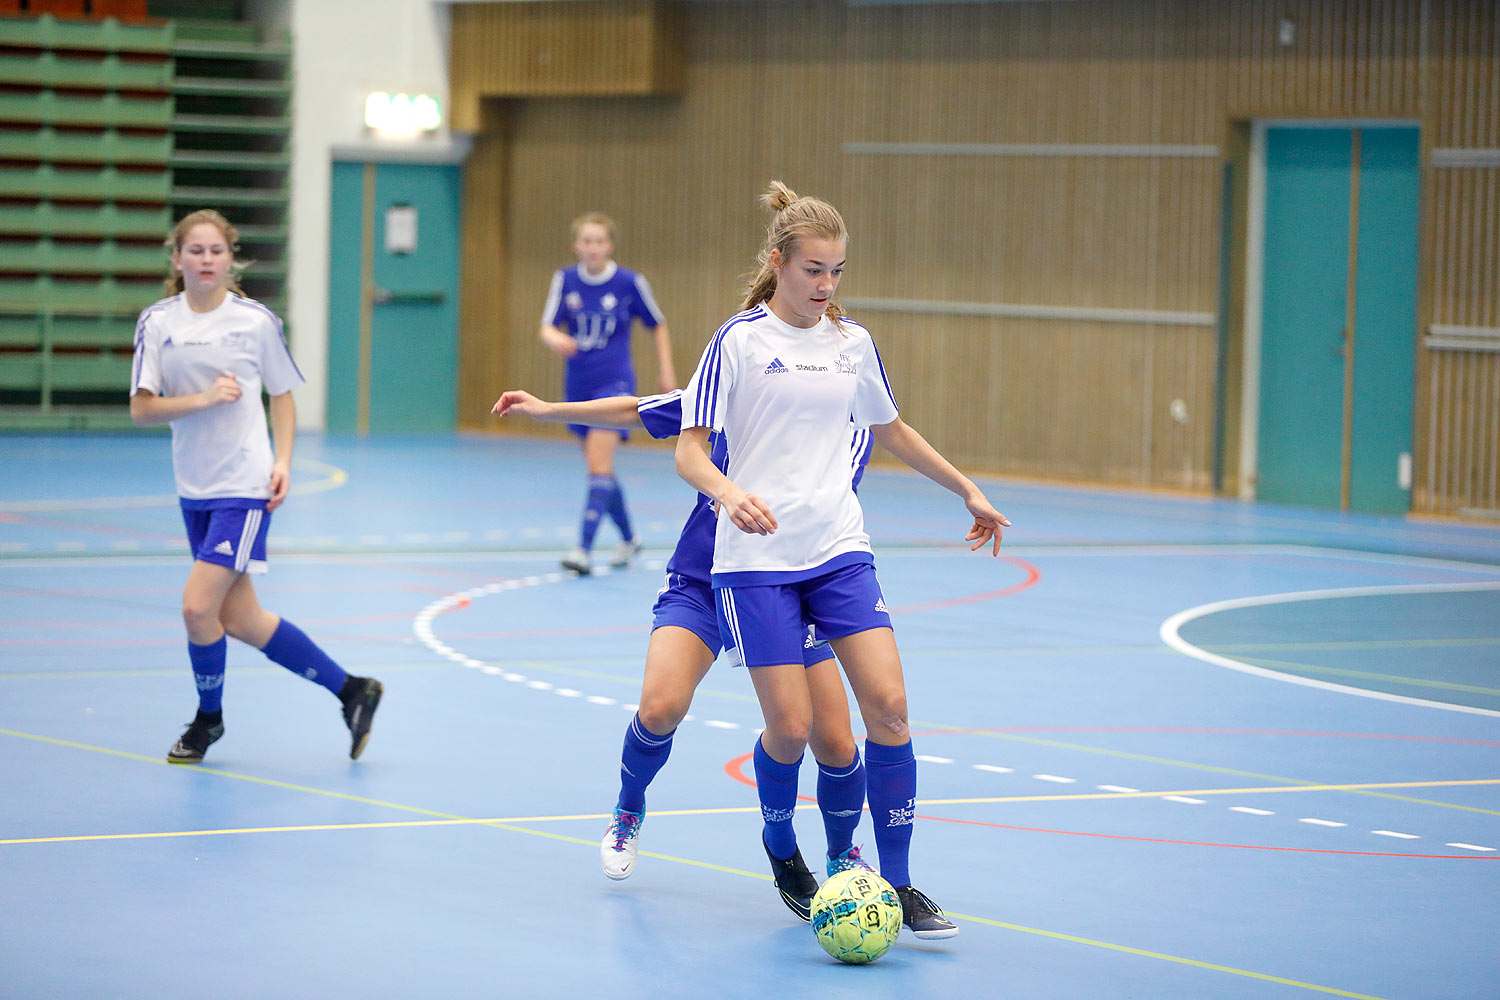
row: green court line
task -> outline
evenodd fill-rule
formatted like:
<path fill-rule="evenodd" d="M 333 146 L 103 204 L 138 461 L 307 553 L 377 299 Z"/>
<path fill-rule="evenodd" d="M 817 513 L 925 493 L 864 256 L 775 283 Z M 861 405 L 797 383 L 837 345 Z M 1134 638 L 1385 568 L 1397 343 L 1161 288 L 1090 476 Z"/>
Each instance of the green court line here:
<path fill-rule="evenodd" d="M 1297 673 L 1327 675 L 1385 682 L 1412 687 L 1437 689 L 1494 696 L 1500 696 L 1500 689 L 1495 688 L 1350 669 L 1255 657 L 1242 657 L 1245 661 L 1255 665 Z M 1211 652 L 1222 653 L 1222 648 L 1200 647 Z"/>

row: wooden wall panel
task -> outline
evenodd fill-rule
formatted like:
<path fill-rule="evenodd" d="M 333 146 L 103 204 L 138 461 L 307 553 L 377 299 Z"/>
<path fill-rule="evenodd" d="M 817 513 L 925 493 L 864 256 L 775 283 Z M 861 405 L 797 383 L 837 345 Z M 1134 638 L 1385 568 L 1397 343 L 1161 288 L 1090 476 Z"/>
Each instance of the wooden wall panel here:
<path fill-rule="evenodd" d="M 480 99 L 494 97 L 530 97 L 669 93 L 681 85 L 680 19 L 676 7 L 653 0 L 595 0 L 591 2 L 556 2 L 483 4 L 461 3 L 451 6 L 450 112 L 454 128 L 471 131 L 477 126 Z"/>
<path fill-rule="evenodd" d="M 1424 147 L 1500 148 L 1500 51 L 1496 50 L 1497 5 L 1484 0 L 1130 0 L 861 7 L 825 0 L 810 3 L 726 2 L 682 5 L 682 86 L 679 94 L 513 101 L 507 157 L 507 261 L 489 330 L 503 341 L 507 379 L 555 393 L 562 364 L 542 351 L 534 333 L 551 269 L 569 263 L 568 221 L 583 210 L 600 209 L 619 221 L 618 259 L 650 277 L 675 334 L 677 367 L 684 381 L 714 327 L 734 310 L 765 221 L 754 199 L 771 176 L 839 205 L 854 234 L 842 297 L 1217 313 L 1223 164 L 1243 121 L 1257 117 L 1393 118 L 1421 121 Z M 904 313 L 881 310 L 857 313 L 874 330 L 908 418 L 957 461 L 979 470 L 1194 490 L 1210 486 L 1216 337 L 1212 326 Z M 1496 169 L 1424 167 L 1422 322 L 1496 324 L 1500 192 Z M 1442 360 L 1419 350 L 1416 508 L 1437 511 L 1481 504 L 1494 467 L 1476 415 L 1500 406 L 1500 355 Z M 847 144 L 916 142 L 1093 147 L 1041 155 L 874 155 Z M 1217 148 L 1217 155 L 1093 156 L 1109 145 Z M 1462 447 L 1436 431 L 1464 417 L 1480 436 Z M 648 338 L 637 345 L 639 371 L 652 372 Z M 1280 21 L 1293 23 L 1295 44 L 1278 43 Z"/>

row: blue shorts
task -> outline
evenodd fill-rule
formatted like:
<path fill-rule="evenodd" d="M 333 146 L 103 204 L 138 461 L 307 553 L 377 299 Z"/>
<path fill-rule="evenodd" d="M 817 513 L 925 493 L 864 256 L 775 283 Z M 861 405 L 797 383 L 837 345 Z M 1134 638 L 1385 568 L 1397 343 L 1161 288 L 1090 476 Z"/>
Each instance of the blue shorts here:
<path fill-rule="evenodd" d="M 565 396 L 567 401 L 586 401 L 610 397 L 635 394 L 635 388 L 632 380 L 614 377 L 599 381 L 583 382 L 570 379 L 565 380 Z M 579 438 L 585 437 L 592 428 L 581 424 L 567 424 L 569 431 Z M 617 432 L 621 441 L 628 440 L 629 431 L 621 430 Z"/>
<path fill-rule="evenodd" d="M 692 580 L 679 574 L 668 574 L 665 584 L 659 592 L 653 610 L 653 629 L 665 626 L 677 626 L 692 632 L 717 656 L 722 646 L 712 590 L 708 584 Z M 813 636 L 813 626 L 807 625 L 804 629 L 804 638 L 800 652 L 804 666 L 810 667 L 832 658 L 834 654 L 828 643 Z"/>
<path fill-rule="evenodd" d="M 717 619 L 727 658 L 736 666 L 757 667 L 799 662 L 809 646 L 879 627 L 892 628 L 872 563 L 856 563 L 810 579 L 792 583 L 757 586 L 734 586 L 715 589 Z"/>
<path fill-rule="evenodd" d="M 270 517 L 264 500 L 235 499 L 224 501 L 181 501 L 182 513 L 192 553 L 196 560 L 223 566 L 238 572 L 267 573 L 266 546 Z"/>

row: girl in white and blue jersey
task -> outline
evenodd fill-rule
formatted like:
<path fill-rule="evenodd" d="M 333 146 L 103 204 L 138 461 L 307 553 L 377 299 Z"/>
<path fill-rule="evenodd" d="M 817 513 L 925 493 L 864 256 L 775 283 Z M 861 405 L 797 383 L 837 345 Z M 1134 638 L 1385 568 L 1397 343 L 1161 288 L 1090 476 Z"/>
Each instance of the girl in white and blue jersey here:
<path fill-rule="evenodd" d="M 624 879 L 634 872 L 647 788 L 668 759 L 677 727 L 687 714 L 695 691 L 723 648 L 710 584 L 716 520 L 712 499 L 699 494 L 667 566 L 667 576 L 653 610 L 653 624 L 638 710 L 625 731 L 620 764 L 621 786 L 614 813 L 600 845 L 601 865 L 608 878 Z M 817 796 L 828 842 L 827 858 L 842 868 L 862 864 L 853 837 L 863 810 L 866 773 L 851 732 L 848 701 L 828 644 L 808 633 L 800 652 L 813 709 L 809 742 L 818 763 Z M 517 414 L 548 422 L 583 420 L 594 426 L 643 427 L 656 439 L 676 437 L 682 424 L 681 390 L 649 397 L 620 396 L 584 402 L 550 403 L 518 389 L 503 393 L 491 411 L 500 415 Z M 777 889 L 787 906 L 806 921 L 817 885 L 796 848 L 786 861 L 777 861 Z M 867 431 L 854 435 L 848 459 L 856 488 L 869 460 L 872 442 Z M 722 434 L 714 436 L 713 459 L 722 468 L 728 457 Z"/>
<path fill-rule="evenodd" d="M 809 733 L 809 697 L 797 653 L 806 621 L 830 640 L 855 693 L 866 728 L 867 791 L 882 875 L 898 889 L 905 922 L 919 938 L 946 938 L 958 932 L 938 906 L 910 884 L 909 851 L 916 796 L 916 768 L 909 730 L 902 668 L 847 461 L 852 432 L 865 426 L 887 451 L 961 497 L 973 519 L 966 540 L 998 550 L 1005 520 L 979 489 L 902 420 L 874 343 L 865 328 L 842 315 L 832 298 L 844 269 L 848 237 L 842 218 L 828 203 L 798 195 L 774 180 L 763 202 L 774 214 L 743 309 L 713 336 L 685 392 L 683 426 L 676 453 L 679 475 L 719 505 L 712 574 L 720 628 L 734 661 L 748 667 L 767 723 L 753 750 L 767 852 L 775 859 L 788 856 L 798 770 Z M 722 471 L 704 450 L 711 433 L 728 437 L 728 467 Z"/>
<path fill-rule="evenodd" d="M 291 390 L 304 381 L 287 348 L 280 320 L 265 306 L 242 295 L 233 280 L 236 231 L 219 213 L 204 209 L 182 218 L 169 238 L 173 262 L 167 297 L 142 311 L 136 329 L 130 407 L 132 419 L 139 426 L 171 424 L 174 474 L 193 561 L 181 600 L 189 656 L 199 696 L 197 715 L 166 756 L 170 763 L 197 763 L 223 734 L 222 700 L 227 634 L 264 652 L 273 661 L 338 695 L 351 736 L 351 759 L 362 753 L 383 688 L 377 680 L 349 675 L 292 623 L 260 607 L 248 574 L 265 573 L 269 517 L 288 493 L 295 420 Z M 273 451 L 260 396 L 267 392 L 276 445 Z"/>
<path fill-rule="evenodd" d="M 654 331 L 660 392 L 676 388 L 668 327 L 644 276 L 616 264 L 612 259 L 614 223 L 601 213 L 588 213 L 573 222 L 573 248 L 579 264 L 554 272 L 541 321 L 539 336 L 548 349 L 566 359 L 565 400 L 580 401 L 635 394 L 635 377 L 630 346 L 631 327 L 636 320 Z M 614 474 L 614 455 L 619 442 L 627 437 L 626 433 L 572 422 L 568 427 L 581 441 L 587 467 L 588 489 L 577 546 L 563 558 L 563 566 L 582 575 L 591 572 L 590 554 L 600 521 L 608 515 L 622 536 L 612 562 L 616 566 L 629 565 L 639 548 L 619 484 Z"/>

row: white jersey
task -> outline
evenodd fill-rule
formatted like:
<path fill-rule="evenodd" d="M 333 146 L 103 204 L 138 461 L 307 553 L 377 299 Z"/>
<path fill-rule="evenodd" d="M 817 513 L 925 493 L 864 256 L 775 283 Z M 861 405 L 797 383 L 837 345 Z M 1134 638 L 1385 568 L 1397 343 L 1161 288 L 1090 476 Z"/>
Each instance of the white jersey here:
<path fill-rule="evenodd" d="M 729 319 L 713 337 L 684 393 L 683 429 L 700 426 L 724 433 L 729 445 L 728 477 L 740 488 L 764 501 L 778 522 L 777 532 L 766 536 L 744 533 L 727 518 L 718 519 L 713 571 L 715 585 L 754 585 L 792 582 L 819 575 L 831 561 L 869 561 L 871 548 L 859 502 L 852 488 L 854 470 L 849 459 L 853 434 L 861 428 L 890 423 L 899 413 L 872 338 L 862 326 L 846 319 L 837 324 L 825 317 L 813 328 L 801 328 L 782 322 L 763 304 Z"/>
<path fill-rule="evenodd" d="M 141 389 L 166 398 L 205 392 L 220 375 L 233 372 L 242 390 L 241 398 L 171 420 L 174 470 L 178 494 L 186 499 L 269 498 L 273 456 L 261 394 L 263 385 L 269 395 L 283 395 L 304 381 L 288 350 L 280 320 L 268 308 L 256 301 L 229 292 L 220 306 L 209 313 L 194 313 L 183 294 L 159 301 L 142 312 L 137 323 L 131 393 Z"/>

